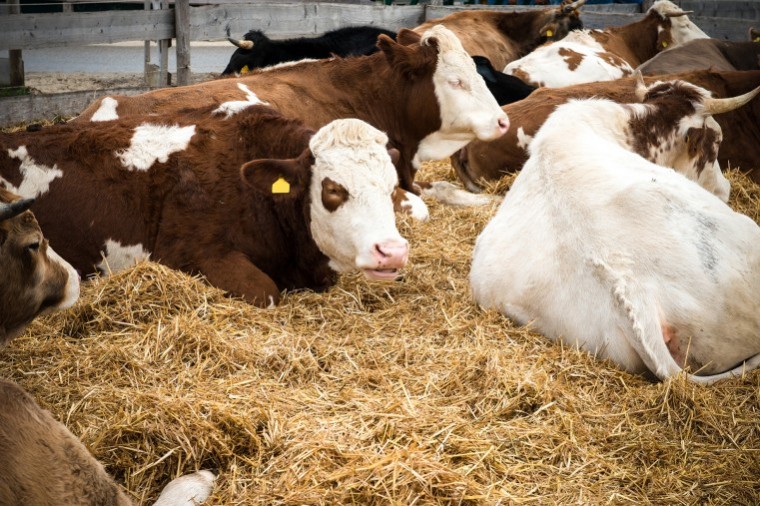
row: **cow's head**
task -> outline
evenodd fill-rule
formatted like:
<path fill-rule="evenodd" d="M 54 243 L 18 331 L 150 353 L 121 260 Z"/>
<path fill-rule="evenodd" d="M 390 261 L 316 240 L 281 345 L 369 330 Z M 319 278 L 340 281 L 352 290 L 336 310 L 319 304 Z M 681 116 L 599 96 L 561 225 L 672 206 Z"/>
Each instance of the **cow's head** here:
<path fill-rule="evenodd" d="M 719 146 L 722 139 L 722 130 L 712 115 L 731 111 L 745 105 L 760 92 L 760 87 L 741 96 L 721 99 L 712 98 L 709 91 L 684 81 L 656 82 L 648 87 L 644 83 L 641 75 L 637 73 L 636 97 L 644 105 L 635 109 L 630 122 L 630 136 L 632 149 L 654 163 L 675 169 L 715 194 L 724 201 L 728 200 L 730 185 L 721 172 L 717 159 Z"/>
<path fill-rule="evenodd" d="M 391 157 L 398 155 L 395 150 L 387 151 L 387 135 L 358 119 L 338 119 L 323 127 L 311 138 L 308 149 L 296 160 L 258 160 L 244 164 L 241 170 L 244 181 L 259 191 L 274 193 L 275 198 L 302 198 L 307 204 L 311 235 L 318 248 L 329 258 L 330 266 L 337 272 L 361 270 L 371 279 L 394 280 L 408 259 L 408 242 L 400 236 L 396 227 L 392 198 L 399 180 Z"/>
<path fill-rule="evenodd" d="M 672 47 L 681 45 L 692 40 L 710 37 L 689 19 L 687 15 L 692 11 L 684 11 L 679 7 L 668 0 L 657 0 L 648 11 L 648 16 L 654 16 L 658 21 L 658 36 L 656 44 L 657 51 L 661 51 Z"/>
<path fill-rule="evenodd" d="M 230 38 L 226 39 L 237 48 L 231 57 L 229 63 L 221 75 L 240 74 L 244 74 L 254 69 L 264 66 L 264 56 L 269 40 L 260 30 L 251 30 L 240 40 Z"/>
<path fill-rule="evenodd" d="M 460 41 L 453 32 L 441 25 L 435 25 L 421 36 L 408 30 L 401 29 L 397 37 L 399 44 L 384 35 L 379 36 L 378 45 L 385 54 L 391 66 L 412 80 L 427 79 L 432 73 L 432 82 L 440 113 L 440 128 L 435 132 L 427 136 L 420 144 L 415 161 L 434 160 L 445 158 L 475 138 L 483 140 L 493 140 L 503 135 L 509 127 L 508 118 L 489 91 L 483 79 L 478 73 L 472 58 L 463 48 Z"/>
<path fill-rule="evenodd" d="M 579 30 L 583 28 L 583 24 L 580 18 L 580 9 L 586 2 L 586 0 L 563 0 L 557 8 L 547 12 L 548 19 L 542 20 L 543 25 L 539 28 L 538 33 L 540 43 L 560 40 L 566 36 L 571 30 Z"/>
<path fill-rule="evenodd" d="M 62 309 L 72 306 L 79 296 L 79 277 L 74 268 L 58 256 L 48 245 L 33 214 L 28 209 L 33 203 L 32 199 L 21 200 L 16 196 L 0 187 L 0 347 L 20 334 L 33 319 L 47 310 Z"/>

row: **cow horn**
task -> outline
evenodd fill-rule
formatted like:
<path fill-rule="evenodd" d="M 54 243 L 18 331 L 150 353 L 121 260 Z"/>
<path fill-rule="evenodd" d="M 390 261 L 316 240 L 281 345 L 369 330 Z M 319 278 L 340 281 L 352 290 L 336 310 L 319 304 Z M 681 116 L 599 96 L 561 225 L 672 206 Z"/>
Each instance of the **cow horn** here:
<path fill-rule="evenodd" d="M 712 98 L 708 98 L 703 101 L 704 110 L 708 114 L 714 115 L 729 112 L 738 108 L 746 104 L 754 98 L 760 91 L 760 86 L 751 91 L 742 95 L 734 97 L 718 99 Z"/>
<path fill-rule="evenodd" d="M 644 81 L 642 73 L 638 70 L 634 73 L 635 81 L 635 89 L 634 93 L 636 98 L 639 102 L 643 102 L 646 96 L 647 91 L 647 87 Z"/>
<path fill-rule="evenodd" d="M 228 37 L 227 40 L 238 48 L 250 50 L 254 46 L 254 42 L 247 40 L 237 40 L 230 37 Z"/>
<path fill-rule="evenodd" d="M 572 3 L 564 6 L 561 8 L 562 12 L 562 14 L 567 14 L 574 10 L 578 9 L 579 8 L 585 4 L 587 0 L 577 0 Z"/>
<path fill-rule="evenodd" d="M 666 13 L 664 16 L 668 18 L 679 17 L 694 13 L 694 11 L 680 11 L 682 12 L 674 13 Z"/>
<path fill-rule="evenodd" d="M 32 198 L 20 200 L 10 203 L 0 203 L 0 222 L 14 217 L 29 209 L 36 199 Z"/>

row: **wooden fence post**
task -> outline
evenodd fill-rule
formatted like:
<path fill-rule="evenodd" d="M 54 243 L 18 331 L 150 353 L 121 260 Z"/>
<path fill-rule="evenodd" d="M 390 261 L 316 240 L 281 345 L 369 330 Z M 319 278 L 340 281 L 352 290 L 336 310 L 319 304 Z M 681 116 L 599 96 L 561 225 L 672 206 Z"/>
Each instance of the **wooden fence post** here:
<path fill-rule="evenodd" d="M 9 79 L 11 87 L 23 87 L 25 84 L 24 68 L 21 50 L 12 49 L 8 51 L 9 55 Z M 8 0 L 8 13 L 11 15 L 21 13 L 19 0 Z"/>
<path fill-rule="evenodd" d="M 177 84 L 181 86 L 189 84 L 191 73 L 190 65 L 191 63 L 189 10 L 190 12 L 189 0 L 175 0 L 175 28 L 176 48 Z"/>

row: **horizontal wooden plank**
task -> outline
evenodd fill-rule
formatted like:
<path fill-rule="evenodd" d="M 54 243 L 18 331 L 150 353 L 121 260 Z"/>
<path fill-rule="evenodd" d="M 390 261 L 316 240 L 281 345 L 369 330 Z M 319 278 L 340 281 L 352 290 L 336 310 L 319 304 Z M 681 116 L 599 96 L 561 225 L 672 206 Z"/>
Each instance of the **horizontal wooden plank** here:
<path fill-rule="evenodd" d="M 711 37 L 724 40 L 743 41 L 749 40 L 748 31 L 751 26 L 758 26 L 758 21 L 746 19 L 735 19 L 708 17 L 701 17 L 690 15 L 689 19 Z M 618 14 L 595 12 L 582 12 L 581 19 L 587 28 L 597 29 L 628 24 L 643 18 L 644 14 Z"/>
<path fill-rule="evenodd" d="M 78 114 L 97 98 L 108 95 L 133 95 L 149 91 L 148 87 L 132 87 L 104 90 L 94 90 L 70 92 L 54 94 L 32 95 L 17 97 L 0 98 L 0 127 L 5 127 L 46 120 L 54 120 L 57 116 L 64 117 L 72 117 Z"/>
<path fill-rule="evenodd" d="M 317 34 L 349 25 L 371 25 L 397 31 L 400 27 L 413 27 L 421 24 L 424 18 L 424 6 L 375 6 L 340 4 L 272 4 L 255 6 L 228 4 L 219 6 L 193 7 L 190 13 L 191 40 L 222 40 L 229 36 L 240 37 L 251 29 L 260 29 L 274 38 L 281 38 Z"/>
<path fill-rule="evenodd" d="M 156 40 L 174 37 L 174 14 L 172 10 L 156 11 L 113 11 L 85 13 L 27 14 L 12 15 L 0 17 L 0 49 L 32 49 L 49 47 L 72 46 L 100 43 L 109 43 L 134 40 Z"/>
<path fill-rule="evenodd" d="M 427 20 L 440 18 L 457 11 L 466 10 L 491 10 L 511 12 L 518 12 L 530 10 L 543 10 L 549 8 L 546 6 L 524 6 L 502 5 L 465 5 L 445 6 L 427 5 L 425 15 Z M 642 12 L 639 4 L 596 4 L 594 5 L 587 5 L 582 8 L 581 12 L 603 12 L 627 14 L 634 14 Z"/>

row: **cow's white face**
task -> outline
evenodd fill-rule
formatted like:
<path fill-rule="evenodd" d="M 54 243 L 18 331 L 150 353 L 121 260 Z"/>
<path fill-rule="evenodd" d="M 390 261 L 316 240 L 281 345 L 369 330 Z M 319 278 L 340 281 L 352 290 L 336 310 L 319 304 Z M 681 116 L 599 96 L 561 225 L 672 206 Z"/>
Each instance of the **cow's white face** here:
<path fill-rule="evenodd" d="M 314 160 L 309 191 L 312 237 L 319 248 L 330 260 L 330 266 L 338 272 L 361 270 L 371 279 L 394 279 L 408 259 L 408 242 L 400 236 L 395 224 L 392 195 L 399 180 L 386 146 L 388 140 L 386 134 L 357 119 L 343 119 L 334 121 L 321 129 L 311 138 L 310 147 Z"/>
<path fill-rule="evenodd" d="M 711 116 L 704 117 L 696 114 L 682 119 L 679 123 L 674 142 L 680 147 L 672 153 L 672 163 L 665 163 L 660 165 L 676 167 L 679 172 L 696 181 L 704 188 L 713 193 L 726 203 L 730 194 L 730 183 L 723 174 L 717 159 L 719 147 L 722 140 L 722 129 L 715 119 Z"/>
<path fill-rule="evenodd" d="M 422 140 L 416 158 L 416 162 L 432 159 L 441 159 L 449 156 L 468 143 L 476 138 L 484 141 L 493 140 L 506 133 L 509 123 L 506 113 L 501 109 L 495 99 L 487 88 L 483 79 L 477 72 L 475 63 L 454 34 L 442 25 L 436 25 L 423 35 L 420 43 L 424 45 L 436 45 L 438 49 L 438 56 L 433 78 L 435 93 L 439 104 L 441 117 L 441 129 Z"/>
<path fill-rule="evenodd" d="M 659 0 L 653 4 L 650 10 L 658 13 L 665 22 L 665 26 L 659 27 L 659 31 L 657 47 L 658 50 L 665 50 L 675 46 L 681 45 L 692 40 L 703 38 L 710 38 L 701 29 L 690 20 L 687 15 L 679 15 L 685 11 L 673 3 L 667 0 Z M 670 28 L 667 27 L 667 21 L 670 21 Z"/>
<path fill-rule="evenodd" d="M 720 126 L 711 115 L 707 114 L 702 106 L 702 101 L 711 96 L 708 91 L 685 82 L 676 84 L 658 82 L 648 87 L 648 93 L 652 93 L 652 100 L 656 103 L 660 94 L 665 100 L 669 94 L 691 94 L 691 100 L 697 110 L 676 119 L 670 125 L 664 116 L 661 123 L 646 122 L 647 129 L 634 125 L 631 130 L 635 138 L 634 143 L 637 151 L 651 161 L 660 165 L 673 168 L 687 177 L 697 182 L 704 188 L 713 193 L 726 203 L 730 192 L 730 184 L 721 171 L 717 160 L 719 147 L 722 140 L 722 131 Z M 650 113 L 647 104 L 639 109 L 639 118 L 646 118 Z"/>

